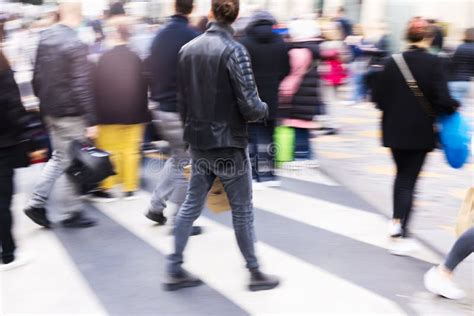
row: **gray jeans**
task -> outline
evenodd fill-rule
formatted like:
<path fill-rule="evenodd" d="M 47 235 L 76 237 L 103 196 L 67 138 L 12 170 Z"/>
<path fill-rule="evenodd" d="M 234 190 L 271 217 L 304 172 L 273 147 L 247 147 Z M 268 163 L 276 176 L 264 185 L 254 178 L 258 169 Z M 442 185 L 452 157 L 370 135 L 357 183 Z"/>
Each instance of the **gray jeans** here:
<path fill-rule="evenodd" d="M 452 271 L 465 259 L 472 253 L 474 252 L 474 226 L 468 230 L 458 239 L 449 253 L 445 261 L 444 266 L 451 271 Z"/>
<path fill-rule="evenodd" d="M 62 182 L 58 187 L 58 195 L 62 204 L 60 208 L 62 217 L 66 218 L 75 213 L 84 211 L 77 186 L 65 175 L 65 170 L 70 166 L 71 160 L 69 153 L 69 147 L 72 141 L 84 139 L 85 123 L 81 117 L 67 117 L 61 118 L 45 117 L 44 121 L 48 130 L 53 150 L 52 157 L 47 163 L 43 170 L 40 178 L 35 187 L 33 195 L 28 205 L 37 208 L 45 207 L 55 184 L 58 180 Z"/>
<path fill-rule="evenodd" d="M 192 162 L 192 176 L 186 198 L 176 217 L 175 228 L 175 252 L 169 256 L 168 273 L 174 275 L 180 273 L 183 260 L 183 252 L 187 243 L 194 222 L 201 214 L 208 193 L 216 177 L 220 178 L 223 184 L 231 205 L 233 225 L 239 248 L 246 261 L 248 269 L 255 269 L 259 267 L 255 252 L 254 215 L 252 201 L 252 185 L 251 166 L 247 151 L 243 149 L 229 148 L 204 151 L 191 150 Z"/>
<path fill-rule="evenodd" d="M 172 152 L 172 157 L 166 161 L 164 168 L 160 172 L 158 176 L 158 181 L 152 196 L 150 208 L 150 212 L 160 213 L 166 208 L 168 200 L 180 206 L 184 202 L 186 195 L 188 183 L 183 173 L 183 167 L 190 163 L 190 155 L 186 150 L 186 146 L 183 140 L 183 130 L 181 120 L 179 114 L 171 112 L 154 111 L 154 123 L 156 127 L 165 140 L 169 142 Z M 174 217 L 176 214 L 169 214 Z M 172 218 L 168 219 L 172 222 Z"/>

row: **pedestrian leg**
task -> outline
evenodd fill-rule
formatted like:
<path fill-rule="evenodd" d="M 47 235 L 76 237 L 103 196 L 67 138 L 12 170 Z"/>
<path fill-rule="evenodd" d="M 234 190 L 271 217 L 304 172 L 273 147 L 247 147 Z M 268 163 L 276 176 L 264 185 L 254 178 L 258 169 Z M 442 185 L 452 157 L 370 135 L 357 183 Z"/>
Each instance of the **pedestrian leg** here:
<path fill-rule="evenodd" d="M 215 176 L 207 165 L 209 161 L 205 161 L 201 164 L 202 161 L 199 156 L 193 154 L 192 170 L 192 174 L 186 198 L 176 217 L 174 231 L 175 240 L 174 243 L 174 253 L 168 257 L 168 266 L 167 271 L 169 275 L 175 275 L 180 274 L 182 270 L 181 266 L 183 262 L 183 253 L 188 241 L 190 235 L 192 231 L 192 227 L 195 220 L 200 216 L 209 191 L 215 179 Z"/>

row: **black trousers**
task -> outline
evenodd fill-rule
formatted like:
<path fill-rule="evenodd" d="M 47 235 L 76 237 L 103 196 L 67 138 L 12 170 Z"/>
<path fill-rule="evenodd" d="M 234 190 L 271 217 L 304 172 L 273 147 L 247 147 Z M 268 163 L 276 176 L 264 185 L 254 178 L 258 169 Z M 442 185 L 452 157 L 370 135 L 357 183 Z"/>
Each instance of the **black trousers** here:
<path fill-rule="evenodd" d="M 408 226 L 413 207 L 414 193 L 416 183 L 427 155 L 429 151 L 423 150 L 405 150 L 395 149 L 391 149 L 393 158 L 396 164 L 397 170 L 394 186 L 393 218 L 401 220 L 403 231 L 403 236 L 406 237 L 408 233 Z"/>
<path fill-rule="evenodd" d="M 0 245 L 2 250 L 1 254 L 1 258 L 4 263 L 8 263 L 14 260 L 15 243 L 12 234 L 12 222 L 11 205 L 13 193 L 13 170 L 1 165 L 1 156 L 0 158 Z"/>

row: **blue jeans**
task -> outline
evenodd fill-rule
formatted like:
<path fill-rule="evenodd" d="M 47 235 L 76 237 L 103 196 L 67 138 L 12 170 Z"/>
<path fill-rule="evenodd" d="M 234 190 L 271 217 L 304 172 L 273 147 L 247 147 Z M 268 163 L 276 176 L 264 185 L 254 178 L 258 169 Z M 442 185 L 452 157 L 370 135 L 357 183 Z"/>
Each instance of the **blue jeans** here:
<path fill-rule="evenodd" d="M 465 100 L 469 92 L 470 82 L 468 81 L 452 81 L 448 83 L 450 92 L 452 97 L 456 100 L 462 105 L 464 100 Z"/>
<path fill-rule="evenodd" d="M 246 149 L 226 148 L 202 151 L 191 149 L 192 165 L 192 174 L 186 198 L 176 217 L 174 233 L 175 237 L 175 252 L 168 257 L 169 261 L 167 271 L 170 275 L 176 275 L 180 273 L 183 260 L 183 254 L 194 222 L 200 215 L 206 201 L 207 195 L 217 176 L 221 179 L 232 209 L 232 217 L 234 229 L 239 248 L 246 261 L 248 269 L 255 269 L 259 267 L 255 252 L 254 215 L 252 201 L 252 184 L 251 167 Z"/>

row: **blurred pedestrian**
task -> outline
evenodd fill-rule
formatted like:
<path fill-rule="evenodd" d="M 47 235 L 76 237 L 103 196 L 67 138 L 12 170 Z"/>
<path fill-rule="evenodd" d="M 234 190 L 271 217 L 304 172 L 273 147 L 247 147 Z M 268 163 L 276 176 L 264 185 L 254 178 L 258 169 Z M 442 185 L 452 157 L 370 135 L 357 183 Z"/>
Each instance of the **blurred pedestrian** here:
<path fill-rule="evenodd" d="M 348 72 L 343 63 L 352 59 L 351 53 L 344 41 L 344 36 L 340 29 L 337 28 L 335 24 L 330 24 L 323 32 L 323 36 L 325 41 L 320 44 L 320 56 L 323 61 L 321 69 L 322 78 L 328 87 L 329 85 L 327 101 L 329 103 L 335 104 L 339 103 L 338 89 L 345 84 L 348 77 Z M 345 102 L 341 101 L 340 103 L 346 105 L 346 103 L 349 105 L 353 104 L 353 101 Z"/>
<path fill-rule="evenodd" d="M 474 28 L 470 28 L 465 31 L 464 43 L 459 46 L 453 56 L 450 67 L 450 79 L 449 86 L 452 97 L 462 104 L 468 96 L 469 90 L 471 84 L 470 81 L 474 79 Z"/>
<path fill-rule="evenodd" d="M 28 151 L 34 151 L 33 143 L 24 141 L 28 140 L 27 129 L 28 116 L 22 104 L 19 90 L 8 62 L 1 49 L 0 51 L 0 107 L 1 111 L 0 120 L 0 246 L 1 250 L 0 271 L 16 267 L 26 263 L 25 258 L 18 256 L 12 230 L 12 217 L 11 208 L 14 186 L 14 169 L 28 166 Z"/>
<path fill-rule="evenodd" d="M 259 11 L 252 16 L 251 21 L 246 29 L 245 35 L 240 41 L 248 50 L 251 60 L 256 82 L 261 99 L 269 106 L 269 114 L 266 120 L 249 124 L 249 135 L 250 133 L 249 145 L 250 159 L 252 163 L 252 177 L 257 182 L 272 186 L 279 185 L 274 173 L 275 165 L 275 151 L 272 147 L 274 130 L 275 129 L 278 109 L 278 93 L 280 82 L 289 74 L 290 68 L 288 50 L 286 44 L 281 36 L 273 32 L 273 26 L 276 25 L 276 20 L 270 13 L 263 11 Z"/>
<path fill-rule="evenodd" d="M 126 14 L 126 12 L 122 1 L 115 1 L 111 3 L 111 4 L 108 11 L 108 18 L 111 18 L 117 16 L 125 16 Z"/>
<path fill-rule="evenodd" d="M 183 167 L 189 164 L 190 157 L 183 139 L 183 127 L 177 106 L 177 81 L 178 53 L 183 46 L 199 35 L 189 24 L 189 17 L 193 9 L 193 0 L 176 0 L 175 5 L 176 14 L 169 21 L 158 33 L 153 42 L 149 60 L 151 75 L 151 100 L 154 108 L 153 115 L 155 125 L 164 139 L 169 142 L 172 154 L 158 176 L 158 182 L 152 196 L 146 217 L 159 224 L 172 223 L 179 208 L 185 199 L 188 183 L 183 172 Z M 200 234 L 200 228 L 196 227 L 193 234 Z"/>
<path fill-rule="evenodd" d="M 96 109 L 99 131 L 96 143 L 98 147 L 111 153 L 116 175 L 108 178 L 100 186 L 100 190 L 92 192 L 92 197 L 100 201 L 114 201 L 111 191 L 117 184 L 121 184 L 124 197 L 128 199 L 134 198 L 139 185 L 140 147 L 144 132 L 144 124 L 149 121 L 147 86 L 142 62 L 139 56 L 130 49 L 127 45 L 131 35 L 131 26 L 128 17 L 119 17 L 108 25 L 114 30 L 110 35 L 113 47 L 99 59 L 95 75 Z"/>
<path fill-rule="evenodd" d="M 279 89 L 280 99 L 280 110 L 279 114 L 283 119 L 282 124 L 291 127 L 295 129 L 295 158 L 298 160 L 308 160 L 312 158 L 312 150 L 310 144 L 310 130 L 316 128 L 316 124 L 313 121 L 316 115 L 321 115 L 325 114 L 325 105 L 322 100 L 321 95 L 321 82 L 318 70 L 318 61 L 320 60 L 319 45 L 320 40 L 319 38 L 320 32 L 313 21 L 307 20 L 298 20 L 289 24 L 289 32 L 291 39 L 291 43 L 289 43 L 289 53 L 291 69 L 289 74 L 282 82 Z"/>
<path fill-rule="evenodd" d="M 343 41 L 347 37 L 353 35 L 353 25 L 349 18 L 347 17 L 345 8 L 344 7 L 340 7 L 337 12 L 337 17 L 336 15 L 335 21 L 338 23 L 342 33 L 343 39 Z"/>
<path fill-rule="evenodd" d="M 195 28 L 200 34 L 205 32 L 207 28 L 209 21 L 208 17 L 205 16 L 200 18 Z"/>
<path fill-rule="evenodd" d="M 457 240 L 445 259 L 444 263 L 436 267 L 434 267 L 427 272 L 424 277 L 424 283 L 426 288 L 431 292 L 449 299 L 458 300 L 465 297 L 464 291 L 458 288 L 456 284 L 452 281 L 453 273 L 457 266 L 471 254 L 474 252 L 474 226 L 468 230 Z"/>
<path fill-rule="evenodd" d="M 44 227 L 50 227 L 51 223 L 47 217 L 46 206 L 54 185 L 70 164 L 72 158 L 69 154 L 69 148 L 72 141 L 88 138 L 95 138 L 97 134 L 96 119 L 94 111 L 94 96 L 91 81 L 91 67 L 87 60 L 88 48 L 84 43 L 80 41 L 75 29 L 81 25 L 82 20 L 81 5 L 80 1 L 67 0 L 59 4 L 59 10 L 61 19 L 59 23 L 54 25 L 42 32 L 38 49 L 34 71 L 33 84 L 34 93 L 40 99 L 40 110 L 49 133 L 54 151 L 52 157 L 46 165 L 24 213 L 37 224 Z M 66 227 L 88 227 L 94 225 L 95 221 L 85 215 L 85 210 L 79 196 L 79 191 L 75 184 L 65 175 L 64 184 L 60 187 L 63 205 L 60 207 L 64 218 L 60 223 Z"/>
<path fill-rule="evenodd" d="M 164 284 L 166 291 L 201 285 L 201 281 L 187 272 L 182 268 L 184 251 L 190 234 L 193 222 L 200 216 L 208 193 L 216 178 L 220 178 L 223 184 L 231 205 L 234 228 L 239 247 L 245 259 L 251 275 L 249 289 L 253 291 L 272 289 L 279 284 L 278 279 L 261 273 L 255 251 L 254 218 L 252 204 L 252 180 L 248 154 L 246 149 L 248 144 L 247 122 L 263 119 L 267 114 L 268 106 L 260 100 L 252 71 L 250 58 L 244 46 L 234 40 L 231 25 L 239 14 L 239 0 L 212 0 L 212 9 L 209 15 L 212 22 L 206 33 L 184 47 L 180 53 L 178 73 L 178 106 L 185 125 L 184 138 L 190 146 L 192 161 L 192 170 L 188 193 L 176 219 L 174 253 L 169 257 L 166 280 Z"/>
<path fill-rule="evenodd" d="M 430 46 L 430 48 L 435 54 L 439 53 L 443 50 L 444 42 L 444 33 L 443 29 L 439 26 L 438 21 L 435 19 L 427 19 L 428 23 L 430 24 L 432 28 L 433 36 L 432 42 Z"/>
<path fill-rule="evenodd" d="M 441 58 L 431 54 L 427 50 L 431 44 L 428 37 L 429 25 L 425 20 L 418 18 L 410 21 L 406 35 L 407 40 L 411 46 L 401 56 L 406 62 L 424 96 L 431 110 L 428 110 L 420 100 L 421 96 L 415 96 L 402 75 L 403 67 L 397 66 L 397 62 L 392 58 L 386 63 L 385 68 L 378 76 L 374 90 L 373 98 L 379 109 L 383 111 L 382 125 L 384 146 L 390 148 L 397 170 L 394 186 L 393 218 L 389 228 L 389 235 L 394 238 L 406 238 L 409 234 L 408 225 L 413 206 L 414 191 L 417 180 L 428 153 L 436 147 L 436 137 L 434 129 L 434 121 L 427 111 L 432 111 L 437 115 L 454 113 L 459 104 L 450 97 L 447 82 L 447 75 Z M 402 255 L 410 251 L 410 243 L 398 242 L 392 252 Z"/>
<path fill-rule="evenodd" d="M 470 187 L 467 191 L 459 213 L 455 229 L 456 233 L 459 237 L 442 264 L 429 270 L 424 277 L 424 282 L 426 289 L 435 294 L 451 299 L 462 299 L 465 295 L 464 291 L 459 288 L 452 280 L 454 271 L 458 265 L 474 252 L 474 187 Z"/>

